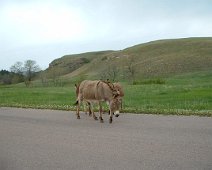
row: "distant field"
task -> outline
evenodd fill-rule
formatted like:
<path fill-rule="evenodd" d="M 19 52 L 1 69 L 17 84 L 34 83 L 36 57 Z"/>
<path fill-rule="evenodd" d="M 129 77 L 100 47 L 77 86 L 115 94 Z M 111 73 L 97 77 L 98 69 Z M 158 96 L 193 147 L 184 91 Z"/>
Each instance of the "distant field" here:
<path fill-rule="evenodd" d="M 130 110 L 131 107 L 134 112 L 156 113 L 159 114 L 161 113 L 164 114 L 179 114 L 188 115 L 192 114 L 201 115 L 207 115 L 212 116 L 212 74 L 208 73 L 201 72 L 203 73 L 188 74 L 167 79 L 165 79 L 165 84 L 150 84 L 144 85 L 126 86 L 125 106 Z"/>
<path fill-rule="evenodd" d="M 163 79 L 164 83 L 162 84 L 151 84 L 155 82 L 146 80 L 147 83 L 142 83 L 135 85 L 131 85 L 126 82 L 122 82 L 125 92 L 123 112 L 143 113 L 164 114 L 185 115 L 189 115 L 212 116 L 212 71 L 201 72 L 195 73 L 190 73 L 181 75 L 170 78 Z M 75 110 L 73 104 L 75 101 L 75 90 L 73 84 L 67 84 L 63 87 L 41 87 L 41 85 L 36 85 L 30 88 L 27 88 L 23 85 L 4 86 L 0 86 L 0 106 L 17 107 L 31 108 L 48 109 Z"/>

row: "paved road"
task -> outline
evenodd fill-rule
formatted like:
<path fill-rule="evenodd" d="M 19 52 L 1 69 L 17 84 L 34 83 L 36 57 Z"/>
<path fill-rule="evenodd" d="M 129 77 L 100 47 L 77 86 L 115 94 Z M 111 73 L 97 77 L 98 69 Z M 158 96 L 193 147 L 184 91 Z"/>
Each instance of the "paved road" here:
<path fill-rule="evenodd" d="M 105 123 L 100 123 L 81 113 L 81 119 L 77 120 L 73 112 L 61 111 L 5 108 L 0 108 L 0 170 L 97 170 L 138 170 L 142 169 L 147 170 L 163 170 L 167 169 L 178 170 L 182 169 L 187 170 L 212 170 L 212 118 L 188 116 L 190 117 L 180 116 L 168 116 L 146 115 L 124 114 L 114 120 L 113 124 L 109 124 L 108 119 L 108 115 L 103 115 L 105 119 Z"/>

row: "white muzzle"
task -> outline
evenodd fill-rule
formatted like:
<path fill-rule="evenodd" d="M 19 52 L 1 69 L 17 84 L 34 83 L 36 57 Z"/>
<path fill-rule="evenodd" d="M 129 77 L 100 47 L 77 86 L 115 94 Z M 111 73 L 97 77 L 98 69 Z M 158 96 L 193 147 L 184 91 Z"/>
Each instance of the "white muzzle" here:
<path fill-rule="evenodd" d="M 118 117 L 120 112 L 119 111 L 115 111 L 114 115 L 116 116 L 114 117 Z"/>

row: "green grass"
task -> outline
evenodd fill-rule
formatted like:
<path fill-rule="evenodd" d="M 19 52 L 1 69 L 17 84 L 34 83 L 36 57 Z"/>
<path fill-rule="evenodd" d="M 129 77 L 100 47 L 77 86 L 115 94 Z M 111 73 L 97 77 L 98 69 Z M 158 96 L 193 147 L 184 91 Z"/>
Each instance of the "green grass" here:
<path fill-rule="evenodd" d="M 212 89 L 212 88 L 194 88 L 190 87 L 189 89 L 181 87 L 168 85 L 146 85 L 142 86 L 132 87 L 127 87 L 125 101 L 124 105 L 127 111 L 143 112 L 147 113 L 168 114 L 196 114 L 200 115 L 202 114 L 207 115 L 207 114 L 211 115 L 212 109 L 212 102 L 211 97 L 209 93 Z"/>
<path fill-rule="evenodd" d="M 74 103 L 76 98 L 75 95 L 74 88 L 70 87 L 36 87 L 28 88 L 24 87 L 8 86 L 6 87 L 1 87 L 0 90 L 0 106 L 18 107 L 29 108 L 34 108 L 51 109 L 72 110 L 74 109 L 73 104 Z"/>
<path fill-rule="evenodd" d="M 123 111 L 125 112 L 142 113 L 163 114 L 186 115 L 212 116 L 212 71 L 208 71 L 204 72 L 190 73 L 164 79 L 165 84 L 145 84 L 131 85 L 125 82 L 122 83 L 124 88 L 125 94 L 124 98 Z M 63 87 L 41 87 L 37 82 L 36 86 L 29 88 L 24 87 L 24 85 L 6 86 L 0 87 L 0 106 L 31 108 L 53 109 L 70 110 L 75 110 L 73 104 L 75 101 L 75 89 L 73 84 L 67 84 Z"/>
<path fill-rule="evenodd" d="M 168 79 L 166 79 L 166 84 L 158 85 L 160 84 L 136 85 L 132 86 L 128 85 L 125 89 L 126 96 L 125 99 L 125 108 L 130 108 L 135 111 L 140 112 L 154 113 L 165 114 L 172 114 L 195 115 L 203 115 L 212 116 L 212 72 L 198 72 L 200 73 L 185 74 L 180 76 L 176 76 Z"/>

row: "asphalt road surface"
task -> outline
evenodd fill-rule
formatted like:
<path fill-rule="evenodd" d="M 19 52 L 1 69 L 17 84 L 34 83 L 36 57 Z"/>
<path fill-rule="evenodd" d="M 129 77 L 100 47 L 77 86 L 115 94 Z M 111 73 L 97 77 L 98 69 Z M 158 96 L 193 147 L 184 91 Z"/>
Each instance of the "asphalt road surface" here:
<path fill-rule="evenodd" d="M 175 170 L 212 170 L 212 118 L 205 117 L 185 116 L 169 116 L 125 114 L 121 114 L 118 118 L 114 118 L 113 124 L 109 124 L 109 115 L 103 115 L 105 123 L 101 123 L 82 113 L 79 121 L 76 116 L 73 112 L 65 111 L 39 110 L 27 109 L 5 108 L 0 108 L 0 170 L 97 170 L 164 170 L 168 169 Z"/>

